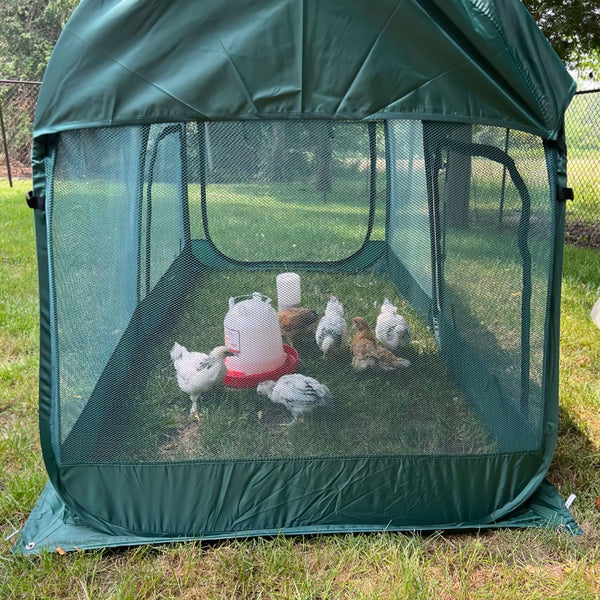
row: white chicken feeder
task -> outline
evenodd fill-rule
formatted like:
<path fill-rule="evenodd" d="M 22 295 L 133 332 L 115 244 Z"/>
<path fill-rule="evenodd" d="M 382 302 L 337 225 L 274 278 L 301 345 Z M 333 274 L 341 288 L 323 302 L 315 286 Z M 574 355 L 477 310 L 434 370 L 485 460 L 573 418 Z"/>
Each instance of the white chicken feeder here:
<path fill-rule="evenodd" d="M 229 298 L 229 310 L 224 320 L 225 346 L 236 355 L 226 358 L 228 372 L 223 383 L 236 387 L 251 387 L 264 380 L 277 378 L 284 374 L 293 372 L 297 362 L 297 354 L 293 349 L 283 344 L 277 313 L 271 305 L 271 299 L 256 291 L 252 295 Z"/>

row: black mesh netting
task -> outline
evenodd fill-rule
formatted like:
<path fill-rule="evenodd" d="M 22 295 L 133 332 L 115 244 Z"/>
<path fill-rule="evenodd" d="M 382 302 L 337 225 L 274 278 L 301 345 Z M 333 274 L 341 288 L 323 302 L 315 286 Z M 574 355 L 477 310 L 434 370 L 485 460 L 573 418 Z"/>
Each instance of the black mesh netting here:
<path fill-rule="evenodd" d="M 535 136 L 488 127 L 400 121 L 361 123 L 296 120 L 171 124 L 63 132 L 54 161 L 49 205 L 54 383 L 53 441 L 61 462 L 119 462 L 356 455 L 459 455 L 533 450 L 539 447 L 543 429 L 544 345 L 554 215 L 550 198 L 543 145 Z M 277 308 L 276 274 L 289 271 L 299 273 L 306 321 L 298 320 L 283 341 L 294 346 L 299 358 L 296 371 L 328 386 L 330 398 L 295 419 L 292 404 L 275 403 L 252 387 L 242 389 L 217 383 L 201 392 L 196 414 L 190 414 L 190 391 L 179 388 L 170 352 L 175 342 L 203 354 L 224 343 L 224 322 L 230 298 L 260 292 Z M 357 371 L 361 352 L 353 345 L 352 317 L 362 317 L 374 331 L 385 297 L 398 309 L 411 333 L 391 353 L 379 352 L 366 371 Z M 343 342 L 324 357 L 313 332 L 332 295 L 340 299 L 347 328 Z M 411 362 L 402 367 L 398 356 Z"/>

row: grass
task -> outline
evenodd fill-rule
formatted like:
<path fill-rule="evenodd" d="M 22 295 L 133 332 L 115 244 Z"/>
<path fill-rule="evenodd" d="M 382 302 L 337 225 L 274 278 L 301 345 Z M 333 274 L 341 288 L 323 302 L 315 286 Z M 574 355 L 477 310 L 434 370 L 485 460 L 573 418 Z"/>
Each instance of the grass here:
<path fill-rule="evenodd" d="M 225 275 L 208 275 L 190 291 L 178 311 L 181 316 L 173 328 L 159 337 L 153 337 L 153 346 L 146 359 L 151 366 L 149 373 L 142 369 L 144 383 L 133 404 L 144 409 L 125 430 L 128 443 L 123 456 L 113 455 L 112 460 L 131 458 L 131 430 L 140 442 L 139 451 L 133 451 L 137 460 L 161 460 L 219 458 L 397 454 L 428 454 L 457 455 L 494 452 L 495 446 L 486 428 L 475 415 L 466 399 L 449 379 L 432 335 L 408 306 L 401 308 L 411 328 L 415 348 L 403 351 L 412 362 L 412 367 L 393 374 L 356 376 L 351 366 L 351 358 L 347 349 L 325 360 L 311 335 L 296 344 L 300 359 L 298 370 L 327 384 L 333 396 L 331 406 L 306 415 L 303 424 L 288 428 L 280 427 L 291 419 L 289 412 L 257 394 L 254 388 L 238 390 L 217 388 L 206 395 L 200 406 L 202 415 L 199 421 L 191 419 L 186 409 L 190 399 L 177 388 L 168 351 L 174 341 L 205 351 L 222 343 L 222 325 L 229 297 L 250 286 L 276 299 L 274 272 L 253 272 L 250 285 L 247 273 L 236 271 Z M 401 305 L 393 284 L 383 275 L 367 274 L 357 275 L 302 272 L 303 305 L 322 313 L 332 284 L 344 303 L 347 316 L 361 314 L 373 324 L 379 311 L 372 298 L 387 298 Z"/>
<path fill-rule="evenodd" d="M 413 535 L 386 533 L 374 535 L 347 535 L 239 540 L 95 551 L 67 555 L 49 554 L 26 559 L 12 557 L 8 552 L 13 541 L 2 541 L 22 525 L 46 482 L 37 433 L 37 306 L 35 250 L 31 212 L 22 198 L 29 185 L 18 181 L 13 191 L 0 181 L 0 472 L 0 596 L 4 598 L 110 599 L 171 598 L 332 598 L 541 599 L 597 599 L 600 593 L 600 512 L 593 503 L 600 492 L 600 424 L 599 420 L 600 332 L 588 319 L 591 306 L 600 293 L 600 254 L 595 250 L 567 247 L 565 254 L 560 392 L 561 408 L 558 445 L 549 476 L 564 497 L 574 491 L 578 497 L 571 509 L 586 534 L 574 538 L 551 531 L 525 530 L 451 534 Z"/>
<path fill-rule="evenodd" d="M 215 245 L 232 259 L 243 261 L 263 260 L 306 261 L 340 260 L 348 257 L 360 248 L 366 237 L 369 213 L 367 181 L 364 174 L 357 173 L 348 178 L 334 181 L 332 189 L 325 203 L 321 194 L 316 193 L 309 182 L 302 184 L 287 183 L 231 184 L 214 184 L 207 187 L 208 205 L 207 218 L 212 239 Z M 371 239 L 384 239 L 385 205 L 385 177 L 379 174 Z M 200 195 L 199 186 L 191 186 L 192 238 L 202 238 L 204 233 L 194 226 L 203 223 L 199 215 Z M 311 224 L 311 236 L 306 238 L 298 237 L 298 222 Z M 256 205 L 246 201 L 250 197 L 260 204 L 260 211 L 256 211 Z"/>

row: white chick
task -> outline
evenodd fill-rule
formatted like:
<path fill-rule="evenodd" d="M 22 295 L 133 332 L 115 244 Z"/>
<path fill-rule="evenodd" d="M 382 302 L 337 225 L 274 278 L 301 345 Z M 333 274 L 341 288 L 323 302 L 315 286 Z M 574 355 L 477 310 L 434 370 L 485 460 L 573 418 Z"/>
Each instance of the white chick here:
<path fill-rule="evenodd" d="M 402 316 L 397 313 L 397 307 L 392 304 L 386 297 L 382 304 L 381 309 L 376 321 L 375 334 L 378 341 L 386 348 L 391 351 L 394 351 L 400 347 L 407 347 L 411 342 L 411 334 L 407 322 Z"/>
<path fill-rule="evenodd" d="M 269 380 L 259 383 L 257 387 L 257 392 L 267 396 L 275 403 L 283 404 L 293 414 L 293 419 L 288 425 L 295 423 L 303 414 L 312 411 L 315 407 L 326 405 L 331 398 L 331 393 L 327 386 L 310 377 L 296 373 L 281 376 L 277 381 Z"/>
<path fill-rule="evenodd" d="M 192 414 L 197 412 L 197 403 L 200 396 L 222 381 L 228 370 L 223 358 L 233 354 L 224 346 L 220 346 L 213 349 L 208 355 L 200 352 L 189 351 L 182 345 L 175 343 L 170 352 L 176 374 L 178 385 L 183 392 L 190 395 L 192 405 L 190 410 Z"/>
<path fill-rule="evenodd" d="M 344 318 L 344 310 L 340 300 L 336 297 L 331 297 L 328 302 L 326 307 L 324 316 L 319 321 L 315 334 L 316 343 L 323 353 L 324 357 L 332 348 L 341 347 L 347 327 L 347 324 Z"/>
<path fill-rule="evenodd" d="M 600 298 L 599 298 L 592 309 L 591 314 L 591 318 L 594 324 L 600 328 Z"/>

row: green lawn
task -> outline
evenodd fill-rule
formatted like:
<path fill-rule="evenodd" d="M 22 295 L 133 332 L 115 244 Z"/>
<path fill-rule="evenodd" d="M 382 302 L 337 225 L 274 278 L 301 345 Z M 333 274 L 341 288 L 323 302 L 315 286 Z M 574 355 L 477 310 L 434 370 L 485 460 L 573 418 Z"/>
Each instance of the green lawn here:
<path fill-rule="evenodd" d="M 586 534 L 573 538 L 553 531 L 497 531 L 478 533 L 419 535 L 392 534 L 319 536 L 196 543 L 88 552 L 62 556 L 54 554 L 25 559 L 12 557 L 8 552 L 15 538 L 3 540 L 21 527 L 47 480 L 40 452 L 37 425 L 37 280 L 32 215 L 22 199 L 30 184 L 18 182 L 13 190 L 0 180 L 0 456 L 0 530 L 0 598 L 126 599 L 155 598 L 392 598 L 597 599 L 600 595 L 600 511 L 594 504 L 600 492 L 600 331 L 589 320 L 589 310 L 600 293 L 600 251 L 567 247 L 563 287 L 559 442 L 549 476 L 564 497 L 573 492 L 578 496 L 571 510 Z"/>

